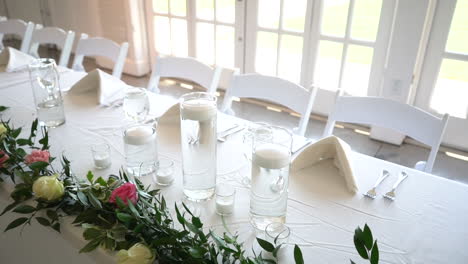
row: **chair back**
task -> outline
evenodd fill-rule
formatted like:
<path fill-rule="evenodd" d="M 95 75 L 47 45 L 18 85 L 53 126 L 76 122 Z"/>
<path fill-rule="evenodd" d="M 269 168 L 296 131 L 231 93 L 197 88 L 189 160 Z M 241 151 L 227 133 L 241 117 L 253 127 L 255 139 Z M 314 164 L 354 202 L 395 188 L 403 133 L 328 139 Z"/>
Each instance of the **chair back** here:
<path fill-rule="evenodd" d="M 34 28 L 34 24 L 31 22 L 26 23 L 22 20 L 18 19 L 12 19 L 0 21 L 0 42 L 2 42 L 4 34 L 13 34 L 22 37 L 21 48 L 20 46 L 20 51 L 27 53 L 29 48 Z"/>
<path fill-rule="evenodd" d="M 114 66 L 112 75 L 120 79 L 123 69 L 128 50 L 128 44 L 129 43 L 125 42 L 120 45 L 115 42 L 108 39 L 98 37 L 88 38 L 88 35 L 82 34 L 78 43 L 77 47 L 75 51 L 75 57 L 72 66 L 73 70 L 84 71 L 84 68 L 82 64 L 84 56 L 102 56 L 111 59 L 115 63 Z"/>
<path fill-rule="evenodd" d="M 317 89 L 313 87 L 309 90 L 308 90 L 301 86 L 286 80 L 277 77 L 258 75 L 260 74 L 245 74 L 243 75 L 234 75 L 230 86 L 226 92 L 222 109 L 223 112 L 232 112 L 231 105 L 232 105 L 233 97 L 262 99 L 285 106 L 301 115 L 299 126 L 294 132 L 299 135 L 303 136 L 305 134 L 313 104 L 316 95 Z"/>
<path fill-rule="evenodd" d="M 397 131 L 431 147 L 431 151 L 424 170 L 426 172 L 431 172 L 439 149 L 448 120 L 447 114 L 440 118 L 413 106 L 389 99 L 377 97 L 363 97 L 341 96 L 339 90 L 336 95 L 335 104 L 334 108 L 328 118 L 328 121 L 323 134 L 324 137 L 331 135 L 336 122 L 354 123 L 388 128 Z"/>
<path fill-rule="evenodd" d="M 58 65 L 62 66 L 67 67 L 73 44 L 75 33 L 72 31 L 65 32 L 64 30 L 57 27 L 47 27 L 43 28 L 36 24 L 36 29 L 34 30 L 30 48 L 29 53 L 34 56 L 39 57 L 38 53 L 38 49 L 40 44 L 54 44 L 58 46 L 61 51 L 61 55 L 59 60 Z"/>
<path fill-rule="evenodd" d="M 148 90 L 158 93 L 160 92 L 158 85 L 161 77 L 167 77 L 178 78 L 194 82 L 206 89 L 208 93 L 214 94 L 218 87 L 220 78 L 222 71 L 222 67 L 215 67 L 214 69 L 208 65 L 201 62 L 195 58 L 187 57 L 158 57 L 156 59 L 148 86 Z"/>

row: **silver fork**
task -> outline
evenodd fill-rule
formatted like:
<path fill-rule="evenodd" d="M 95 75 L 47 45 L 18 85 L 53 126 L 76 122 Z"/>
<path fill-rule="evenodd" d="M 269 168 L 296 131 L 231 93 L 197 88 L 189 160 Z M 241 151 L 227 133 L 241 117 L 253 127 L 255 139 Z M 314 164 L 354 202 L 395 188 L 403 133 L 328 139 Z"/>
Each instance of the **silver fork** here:
<path fill-rule="evenodd" d="M 229 136 L 233 135 L 234 134 L 243 130 L 244 130 L 244 127 L 242 126 L 237 126 L 237 127 L 230 129 L 227 131 L 219 133 L 222 135 L 218 135 L 217 140 L 221 142 L 225 142 Z"/>
<path fill-rule="evenodd" d="M 391 191 L 387 192 L 384 196 L 386 198 L 392 201 L 395 200 L 395 191 L 398 186 L 408 177 L 408 174 L 405 172 L 401 172 L 398 179 L 394 185 L 393 186 Z"/>
<path fill-rule="evenodd" d="M 375 199 L 377 194 L 376 193 L 376 189 L 384 179 L 388 177 L 390 174 L 387 170 L 383 170 L 382 173 L 382 174 L 378 179 L 372 189 L 370 189 L 367 193 L 363 194 L 367 197 L 372 198 L 370 199 Z"/>

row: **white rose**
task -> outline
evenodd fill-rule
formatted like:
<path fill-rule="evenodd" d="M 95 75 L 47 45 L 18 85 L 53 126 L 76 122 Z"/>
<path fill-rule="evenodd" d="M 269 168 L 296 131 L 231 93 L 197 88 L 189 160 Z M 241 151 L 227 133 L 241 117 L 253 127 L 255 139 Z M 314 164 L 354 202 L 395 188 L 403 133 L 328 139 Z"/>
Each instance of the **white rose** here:
<path fill-rule="evenodd" d="M 57 179 L 59 175 L 57 174 L 56 174 L 52 176 L 43 176 L 37 179 L 33 184 L 32 190 L 37 198 L 41 198 L 46 200 L 51 201 L 58 199 L 62 197 L 64 193 L 64 186 L 62 182 Z"/>
<path fill-rule="evenodd" d="M 152 251 L 152 250 L 147 247 L 146 245 L 139 243 L 137 243 L 127 250 L 121 250 L 116 254 L 118 264 L 150 264 L 154 262 L 155 256 Z"/>

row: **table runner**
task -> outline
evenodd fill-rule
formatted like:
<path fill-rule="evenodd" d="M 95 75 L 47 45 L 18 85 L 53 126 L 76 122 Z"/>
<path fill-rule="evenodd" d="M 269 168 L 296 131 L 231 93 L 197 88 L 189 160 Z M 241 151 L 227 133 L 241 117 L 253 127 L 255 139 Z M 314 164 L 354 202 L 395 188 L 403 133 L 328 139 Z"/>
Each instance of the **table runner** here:
<path fill-rule="evenodd" d="M 468 208 L 464 203 L 468 198 L 468 186 L 463 184 L 421 172 L 357 153 L 351 157 L 361 193 L 370 189 L 384 168 L 392 174 L 379 188 L 379 197 L 373 201 L 359 194 L 353 195 L 346 190 L 344 181 L 330 161 L 323 162 L 290 175 L 287 223 L 292 232 L 290 243 L 300 245 L 304 254 L 305 263 L 347 263 L 350 259 L 359 260 L 353 244 L 353 229 L 366 223 L 372 228 L 374 236 L 379 242 L 381 263 L 467 263 L 468 255 L 463 242 L 468 241 L 468 230 L 464 227 L 468 220 Z M 66 125 L 50 130 L 51 151 L 55 157 L 63 153 L 71 160 L 73 172 L 83 179 L 89 169 L 97 176 L 105 176 L 117 172 L 124 163 L 122 135 L 124 125 L 122 108 L 106 108 L 93 104 L 88 95 L 72 96 L 65 95 Z M 34 223 L 20 238 L 17 230 L 0 234 L 0 259 L 6 263 L 114 263 L 113 254 L 102 250 L 89 254 L 78 254 L 78 250 L 86 243 L 81 237 L 81 230 L 65 223 L 62 235 Z M 218 144 L 218 180 L 233 183 L 237 188 L 235 213 L 224 219 L 230 231 L 240 233 L 242 240 L 247 240 L 246 249 L 250 249 L 255 233 L 248 221 L 249 192 L 241 183 L 241 135 L 235 135 L 226 143 Z M 0 105 L 12 107 L 4 114 L 4 118 L 11 118 L 15 126 L 25 126 L 26 132 L 35 116 L 31 87 L 25 74 L 23 82 L 17 73 L 1 73 L 0 78 Z M 162 191 L 169 203 L 183 201 L 180 156 L 179 135 L 172 133 L 171 126 L 158 126 L 159 154 L 174 159 L 176 167 L 175 183 Z M 89 146 L 99 140 L 104 140 L 111 145 L 112 157 L 112 166 L 105 170 L 94 170 Z M 220 217 L 214 213 L 214 200 L 198 204 L 189 203 L 205 224 L 222 233 L 224 228 Z M 402 169 L 410 175 L 398 190 L 396 201 L 392 202 L 383 199 L 381 194 L 389 190 Z M 155 101 L 151 105 L 151 114 L 159 115 L 170 105 L 168 97 L 153 95 Z M 80 79 L 80 73 L 68 72 L 61 75 L 63 86 L 68 86 Z M 1 208 L 11 202 L 6 196 L 11 190 L 8 184 L 2 184 L 0 203 Z M 247 122 L 240 119 L 220 114 L 219 122 L 236 123 Z M 4 228 L 15 216 L 11 212 L 8 217 L 0 216 L 0 228 Z M 292 250 L 289 246 L 285 252 L 289 257 L 280 263 L 292 263 Z M 151 184 L 151 179 L 142 179 L 144 183 Z"/>

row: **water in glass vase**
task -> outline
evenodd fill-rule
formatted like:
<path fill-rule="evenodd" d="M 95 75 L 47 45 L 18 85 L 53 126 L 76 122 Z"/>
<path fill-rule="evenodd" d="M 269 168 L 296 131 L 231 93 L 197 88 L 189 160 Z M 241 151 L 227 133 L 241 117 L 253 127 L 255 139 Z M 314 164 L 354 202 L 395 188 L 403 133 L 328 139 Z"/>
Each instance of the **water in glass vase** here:
<path fill-rule="evenodd" d="M 181 140 L 182 154 L 183 176 L 183 192 L 188 199 L 195 201 L 199 201 L 209 199 L 214 195 L 216 184 L 216 116 L 217 112 L 216 103 L 216 98 L 204 93 L 194 93 L 185 95 L 181 104 Z M 208 98 L 199 98 L 205 96 Z"/>
<path fill-rule="evenodd" d="M 40 125 L 50 127 L 56 127 L 62 125 L 65 121 L 65 116 L 62 99 L 50 99 L 52 100 L 45 101 L 37 104 L 36 108 L 39 122 Z"/>
<path fill-rule="evenodd" d="M 252 176 L 250 198 L 250 217 L 252 225 L 259 230 L 265 230 L 266 226 L 274 222 L 284 223 L 286 218 L 286 214 L 288 194 L 288 181 L 289 173 L 290 153 L 289 149 L 283 146 L 270 143 L 265 143 L 255 148 L 252 157 Z"/>
<path fill-rule="evenodd" d="M 147 165 L 158 160 L 156 131 L 155 131 L 154 127 L 142 125 L 135 125 L 126 129 L 124 136 L 124 144 L 127 172 L 135 176 L 144 176 L 154 171 L 153 168 Z"/>

